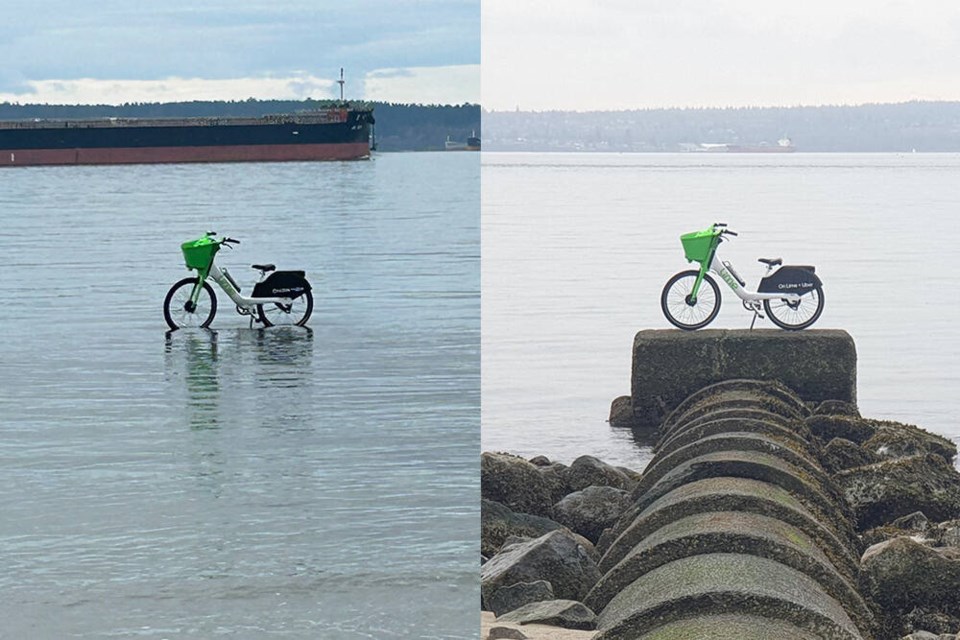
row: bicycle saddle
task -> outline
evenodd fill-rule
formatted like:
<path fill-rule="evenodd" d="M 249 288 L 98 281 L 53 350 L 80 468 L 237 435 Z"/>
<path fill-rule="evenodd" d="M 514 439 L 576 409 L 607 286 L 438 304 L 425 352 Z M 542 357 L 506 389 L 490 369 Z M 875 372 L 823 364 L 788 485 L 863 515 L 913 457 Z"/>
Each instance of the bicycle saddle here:
<path fill-rule="evenodd" d="M 267 272 L 274 271 L 276 268 L 274 264 L 266 264 L 262 265 L 258 264 L 253 264 L 251 268 L 257 269 L 263 272 Z"/>
<path fill-rule="evenodd" d="M 757 260 L 762 263 L 766 264 L 770 267 L 781 265 L 783 261 L 781 258 L 771 259 L 761 258 Z"/>

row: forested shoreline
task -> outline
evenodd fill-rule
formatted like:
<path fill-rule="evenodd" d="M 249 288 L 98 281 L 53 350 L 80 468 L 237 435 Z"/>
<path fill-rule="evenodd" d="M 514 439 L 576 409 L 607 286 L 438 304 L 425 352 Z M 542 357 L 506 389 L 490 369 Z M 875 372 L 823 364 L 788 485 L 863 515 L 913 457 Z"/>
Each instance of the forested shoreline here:
<path fill-rule="evenodd" d="M 558 111 L 483 111 L 484 149 L 494 151 L 598 151 L 621 152 L 679 152 L 702 144 L 771 145 L 784 138 L 790 139 L 795 150 L 801 152 L 960 152 L 960 102 L 917 102 L 851 106 L 825 106 L 656 109 L 582 112 Z"/>

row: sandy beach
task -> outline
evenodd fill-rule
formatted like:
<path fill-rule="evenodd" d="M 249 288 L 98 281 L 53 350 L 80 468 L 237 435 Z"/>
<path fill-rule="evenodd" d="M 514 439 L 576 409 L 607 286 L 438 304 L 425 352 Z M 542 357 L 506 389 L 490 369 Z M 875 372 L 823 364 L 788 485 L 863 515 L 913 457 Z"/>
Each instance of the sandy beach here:
<path fill-rule="evenodd" d="M 499 623 L 492 612 L 481 611 L 481 640 L 487 640 L 491 629 L 495 627 L 506 627 L 519 630 L 530 640 L 590 640 L 597 635 L 597 631 L 590 631 L 570 630 L 552 626 L 535 624 L 522 625 L 509 623 Z"/>

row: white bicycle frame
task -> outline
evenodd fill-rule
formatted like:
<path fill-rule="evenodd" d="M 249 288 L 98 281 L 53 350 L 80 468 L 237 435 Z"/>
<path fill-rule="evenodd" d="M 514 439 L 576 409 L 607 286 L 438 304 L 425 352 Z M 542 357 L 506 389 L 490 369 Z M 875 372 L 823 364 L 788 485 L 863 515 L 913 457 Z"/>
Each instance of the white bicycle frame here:
<path fill-rule="evenodd" d="M 718 246 L 709 265 L 709 271 L 713 272 L 721 278 L 745 304 L 753 308 L 758 308 L 762 300 L 785 300 L 789 302 L 799 302 L 801 295 L 794 293 L 761 293 L 748 290 L 738 281 L 738 277 L 731 264 L 722 262 L 717 255 L 719 248 Z M 773 272 L 773 266 L 768 265 L 767 274 Z"/>
<path fill-rule="evenodd" d="M 211 264 L 207 279 L 211 279 L 218 284 L 223 291 L 229 296 L 238 307 L 242 308 L 251 313 L 259 305 L 272 303 L 277 304 L 288 305 L 292 304 L 293 300 L 289 298 L 273 297 L 248 297 L 241 295 L 225 273 L 215 264 Z M 200 285 L 196 290 L 196 294 L 199 295 Z M 261 272 L 261 280 L 264 273 L 265 272 Z"/>

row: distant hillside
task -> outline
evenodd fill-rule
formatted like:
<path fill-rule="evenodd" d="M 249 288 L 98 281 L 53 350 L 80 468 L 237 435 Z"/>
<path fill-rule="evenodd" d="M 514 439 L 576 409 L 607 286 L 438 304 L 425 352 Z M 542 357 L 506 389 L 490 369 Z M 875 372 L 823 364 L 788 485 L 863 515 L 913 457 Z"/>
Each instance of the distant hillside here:
<path fill-rule="evenodd" d="M 676 152 L 695 144 L 775 144 L 780 138 L 789 138 L 798 152 L 960 152 L 960 102 L 910 102 L 898 104 L 778 108 L 670 109 L 590 112 L 483 112 L 484 150 L 564 151 Z"/>
<path fill-rule="evenodd" d="M 169 103 L 130 103 L 116 106 L 108 105 L 52 105 L 0 103 L 0 119 L 75 119 L 113 117 L 124 118 L 148 117 L 237 116 L 254 117 L 268 114 L 289 113 L 332 106 L 337 102 L 309 100 L 295 101 L 250 99 L 243 101 L 200 101 Z M 443 149 L 447 136 L 462 142 L 475 131 L 480 135 L 481 125 L 480 105 L 420 105 L 371 102 L 365 104 L 374 108 L 376 141 L 379 151 L 415 151 Z"/>

